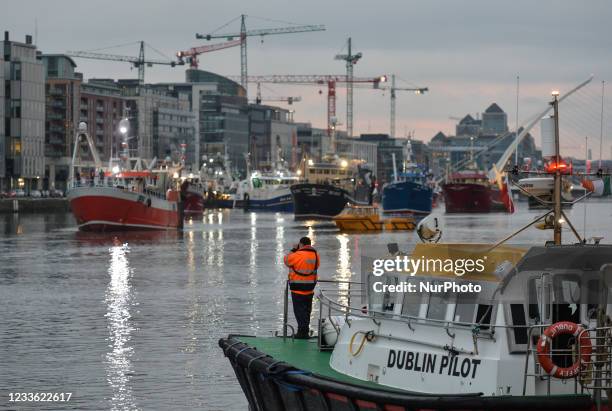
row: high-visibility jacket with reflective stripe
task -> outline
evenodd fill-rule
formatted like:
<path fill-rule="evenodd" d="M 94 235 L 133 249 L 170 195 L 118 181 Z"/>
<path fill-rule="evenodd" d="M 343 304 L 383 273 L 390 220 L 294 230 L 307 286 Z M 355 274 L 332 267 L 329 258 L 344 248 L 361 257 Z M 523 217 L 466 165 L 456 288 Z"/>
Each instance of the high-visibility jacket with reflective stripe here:
<path fill-rule="evenodd" d="M 300 249 L 285 256 L 284 261 L 285 265 L 290 269 L 288 277 L 291 291 L 296 294 L 309 295 L 314 293 L 314 289 L 317 281 L 317 270 L 320 263 L 318 254 L 315 249 L 310 246 L 305 246 Z"/>

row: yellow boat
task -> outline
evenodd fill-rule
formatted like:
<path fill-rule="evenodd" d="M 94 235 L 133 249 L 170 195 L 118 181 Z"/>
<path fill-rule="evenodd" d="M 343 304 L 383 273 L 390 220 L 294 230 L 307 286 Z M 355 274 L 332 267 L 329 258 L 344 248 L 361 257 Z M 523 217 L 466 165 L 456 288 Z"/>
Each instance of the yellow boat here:
<path fill-rule="evenodd" d="M 393 231 L 407 231 L 414 230 L 416 225 L 415 220 L 410 217 L 390 217 L 385 219 L 381 219 L 377 208 L 370 206 L 354 206 L 345 209 L 341 214 L 333 219 L 339 229 L 346 232 L 366 232 Z"/>

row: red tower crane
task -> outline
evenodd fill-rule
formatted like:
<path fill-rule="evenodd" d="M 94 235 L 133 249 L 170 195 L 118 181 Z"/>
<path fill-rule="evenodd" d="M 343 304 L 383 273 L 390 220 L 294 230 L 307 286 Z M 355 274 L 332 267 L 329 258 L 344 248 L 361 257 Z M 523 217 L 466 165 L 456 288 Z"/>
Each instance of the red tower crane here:
<path fill-rule="evenodd" d="M 310 85 L 319 86 L 327 84 L 328 90 L 327 123 L 328 135 L 332 136 L 332 130 L 336 115 L 336 83 L 353 84 L 358 83 L 371 84 L 373 89 L 378 89 L 381 82 L 386 82 L 387 76 L 369 77 L 353 77 L 351 82 L 346 75 L 264 75 L 262 76 L 248 76 L 247 81 L 260 83 L 279 84 Z M 236 81 L 240 81 L 240 77 L 230 76 L 229 78 Z"/>
<path fill-rule="evenodd" d="M 197 56 L 204 53 L 220 50 L 233 47 L 240 46 L 242 41 L 243 40 L 239 39 L 216 44 L 194 47 L 184 51 L 180 51 L 176 53 L 179 62 L 181 62 L 184 64 L 185 57 L 189 63 L 191 68 L 198 69 L 198 61 Z"/>

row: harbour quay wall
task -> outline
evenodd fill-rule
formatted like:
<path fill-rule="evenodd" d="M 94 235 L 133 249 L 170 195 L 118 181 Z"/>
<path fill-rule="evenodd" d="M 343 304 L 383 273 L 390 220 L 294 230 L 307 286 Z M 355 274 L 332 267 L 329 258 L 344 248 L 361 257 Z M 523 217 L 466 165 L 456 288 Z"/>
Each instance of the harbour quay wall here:
<path fill-rule="evenodd" d="M 65 212 L 70 211 L 69 202 L 67 198 L 9 198 L 7 199 L 0 199 L 0 213 L 35 213 L 58 212 Z"/>

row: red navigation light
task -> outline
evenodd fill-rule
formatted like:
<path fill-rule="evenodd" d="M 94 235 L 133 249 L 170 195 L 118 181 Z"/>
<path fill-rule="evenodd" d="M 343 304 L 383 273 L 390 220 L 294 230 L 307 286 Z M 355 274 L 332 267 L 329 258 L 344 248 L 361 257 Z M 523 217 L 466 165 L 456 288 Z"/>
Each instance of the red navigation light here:
<path fill-rule="evenodd" d="M 571 174 L 572 172 L 572 164 L 568 164 L 562 160 L 554 160 L 552 161 L 546 165 L 546 171 L 549 173 L 554 173 L 558 171 L 562 174 Z"/>

